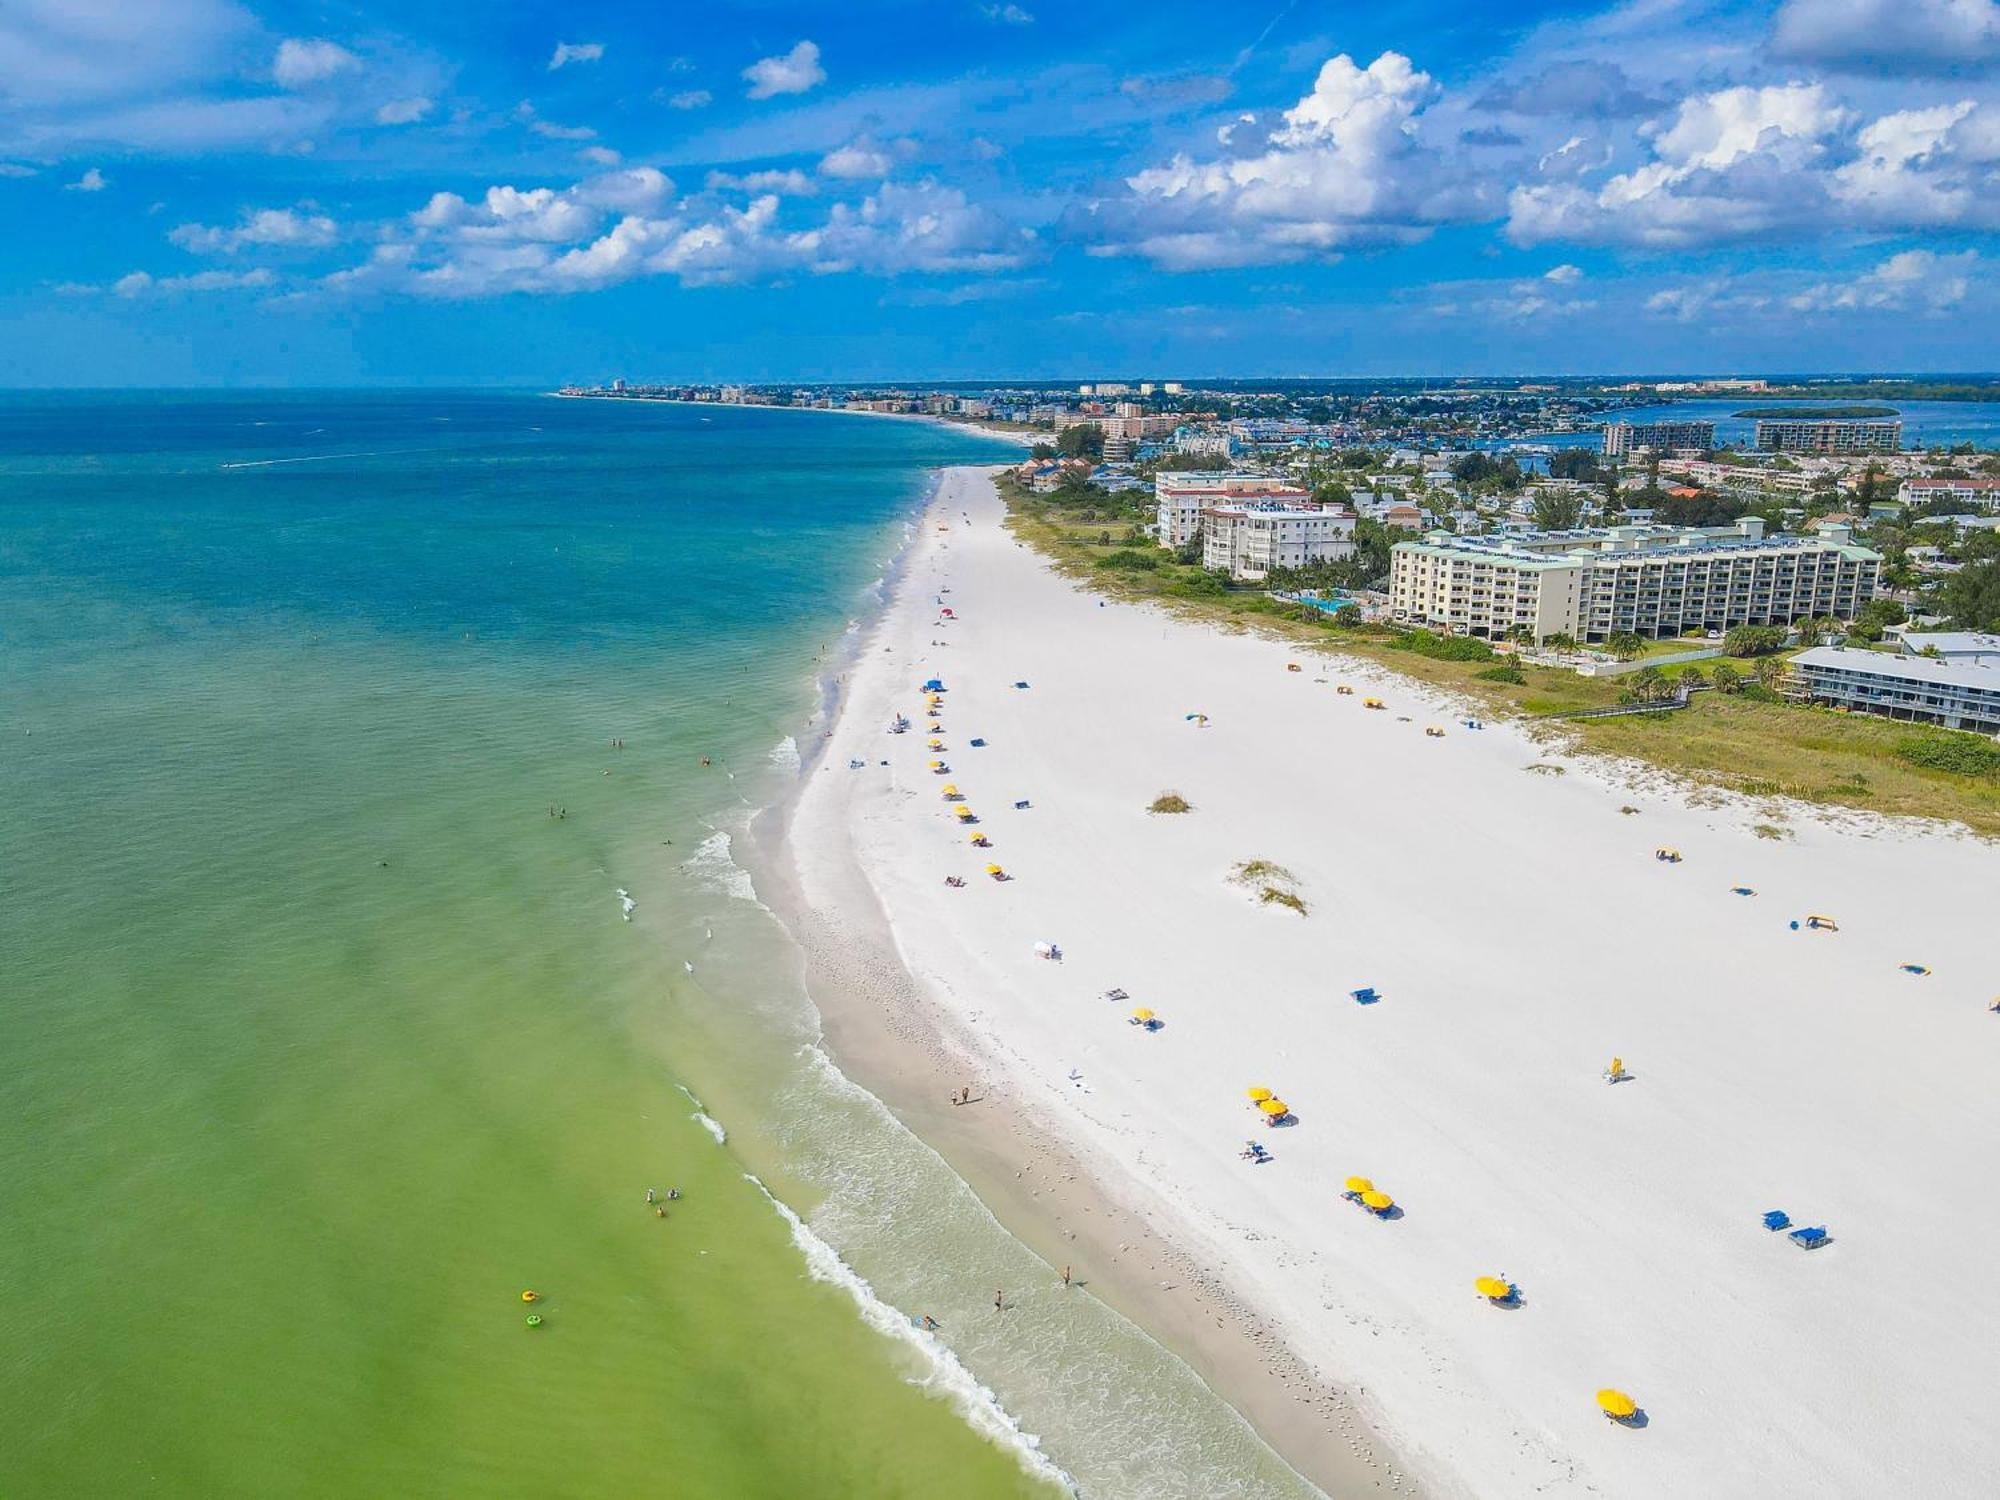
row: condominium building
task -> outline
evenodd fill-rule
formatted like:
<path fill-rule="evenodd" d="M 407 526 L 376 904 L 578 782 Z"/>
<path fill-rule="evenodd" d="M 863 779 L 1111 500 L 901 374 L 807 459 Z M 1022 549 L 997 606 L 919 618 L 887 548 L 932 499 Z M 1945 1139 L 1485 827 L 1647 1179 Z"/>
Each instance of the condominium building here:
<path fill-rule="evenodd" d="M 1680 450 L 1712 450 L 1715 446 L 1715 423 L 1711 421 L 1679 420 L 1642 423 L 1612 422 L 1604 430 L 1602 451 L 1607 456 L 1622 457 L 1643 449 L 1664 453 Z"/>
<path fill-rule="evenodd" d="M 2000 734 L 2000 664 L 1892 654 L 1848 647 L 1816 647 L 1791 658 L 1785 692 L 1797 700 L 1989 734 Z"/>
<path fill-rule="evenodd" d="M 1729 528 L 1634 526 L 1465 538 L 1439 532 L 1420 542 L 1399 543 L 1392 549 L 1391 612 L 1398 621 L 1490 638 L 1521 628 L 1538 640 L 1559 634 L 1597 643 L 1617 632 L 1660 638 L 1745 624 L 1785 624 L 1814 615 L 1851 618 L 1879 587 L 1881 556 L 1853 543 L 1847 528 L 1830 527 L 1816 537 L 1765 537 L 1761 520 L 1748 516 Z"/>
<path fill-rule="evenodd" d="M 1755 429 L 1755 444 L 1760 450 L 1784 453 L 1893 453 L 1901 450 L 1901 423 L 1899 419 L 1786 419 L 1758 419 Z"/>
<path fill-rule="evenodd" d="M 1345 560 L 1354 556 L 1356 516 L 1343 508 L 1281 503 L 1272 501 L 1231 499 L 1212 503 L 1201 512 L 1204 568 L 1227 571 L 1232 578 L 1252 581 L 1264 579 L 1273 568 L 1300 567 L 1316 562 Z"/>
<path fill-rule="evenodd" d="M 1201 526 L 1203 509 L 1222 500 L 1268 503 L 1304 507 L 1312 503 L 1309 491 L 1262 475 L 1201 472 L 1161 472 L 1155 476 L 1156 506 L 1156 539 L 1162 547 L 1178 548 L 1189 544 Z"/>
<path fill-rule="evenodd" d="M 1989 510 L 2000 507 L 2000 480 L 1985 478 L 1944 478 L 1926 477 L 1905 480 L 1899 488 L 1898 498 L 1908 504 L 1927 504 L 1942 500 L 1973 504 Z"/>

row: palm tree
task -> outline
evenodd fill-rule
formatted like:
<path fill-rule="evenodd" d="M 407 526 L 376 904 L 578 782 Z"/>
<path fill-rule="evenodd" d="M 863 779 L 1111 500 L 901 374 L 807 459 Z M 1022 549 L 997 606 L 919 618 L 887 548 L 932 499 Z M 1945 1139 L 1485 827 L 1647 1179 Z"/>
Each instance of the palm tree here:
<path fill-rule="evenodd" d="M 1698 666 L 1688 665 L 1681 670 L 1678 679 L 1682 691 L 1688 691 L 1706 684 L 1707 680 L 1705 673 Z"/>
<path fill-rule="evenodd" d="M 1726 663 L 1719 663 L 1713 670 L 1713 686 L 1718 693 L 1729 694 L 1734 693 L 1740 683 L 1741 675 L 1738 669 Z"/>
<path fill-rule="evenodd" d="M 1546 638 L 1542 644 L 1549 650 L 1560 653 L 1575 652 L 1578 644 L 1574 636 L 1565 632 L 1558 632 Z"/>
<path fill-rule="evenodd" d="M 1773 691 L 1779 691 L 1788 672 L 1788 663 L 1781 657 L 1773 655 L 1760 658 L 1755 665 L 1754 674 L 1759 685 Z"/>

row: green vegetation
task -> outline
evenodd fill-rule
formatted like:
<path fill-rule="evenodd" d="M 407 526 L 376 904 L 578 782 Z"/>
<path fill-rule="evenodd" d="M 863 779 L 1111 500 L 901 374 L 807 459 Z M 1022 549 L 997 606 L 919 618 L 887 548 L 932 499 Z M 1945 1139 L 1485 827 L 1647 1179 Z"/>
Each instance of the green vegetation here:
<path fill-rule="evenodd" d="M 1913 765 L 1960 775 L 1991 777 L 2000 776 L 2000 745 L 1987 738 L 1969 733 L 1952 732 L 1926 734 L 1907 738 L 1897 745 L 1896 754 Z"/>
<path fill-rule="evenodd" d="M 1147 809 L 1150 814 L 1181 814 L 1189 812 L 1193 809 L 1182 795 L 1174 791 L 1169 791 L 1163 793 L 1152 802 Z"/>
<path fill-rule="evenodd" d="M 1254 859 L 1236 864 L 1230 877 L 1233 882 L 1253 890 L 1260 904 L 1285 906 L 1303 916 L 1308 914 L 1307 905 L 1297 893 L 1297 879 L 1287 868 L 1266 860 Z"/>
<path fill-rule="evenodd" d="M 1526 683 L 1526 677 L 1519 667 L 1509 663 L 1482 669 L 1474 674 L 1475 680 L 1520 685 Z"/>
<path fill-rule="evenodd" d="M 1413 630 L 1395 637 L 1391 643 L 1395 649 L 1411 652 L 1438 660 L 1464 662 L 1485 662 L 1493 660 L 1495 652 L 1485 641 L 1466 636 L 1443 636 L 1427 630 Z"/>
<path fill-rule="evenodd" d="M 1696 693 L 1685 711 L 1551 722 L 1547 730 L 1576 750 L 1645 762 L 1701 783 L 1746 793 L 1843 806 L 1861 802 L 1881 814 L 1958 820 L 1979 833 L 2000 836 L 2000 777 L 1961 774 L 1913 762 L 1897 753 L 1910 725 L 1793 704 L 1746 671 L 1750 663 L 1714 662 L 1707 671 L 1713 690 Z M 1341 626 L 1322 611 L 1272 598 L 1262 587 L 1234 584 L 1193 564 L 1190 553 L 1160 553 L 1161 564 L 1151 571 L 1100 567 L 1110 552 L 1137 545 L 1121 534 L 1108 542 L 1104 522 L 1136 527 L 1151 518 L 1139 506 L 1092 489 L 1079 496 L 1034 496 L 1003 480 L 1013 532 L 1069 576 L 1082 578 L 1107 596 L 1151 601 L 1176 613 L 1235 629 L 1251 629 L 1341 658 L 1369 660 L 1435 689 L 1460 695 L 1491 717 L 1548 718 L 1616 704 L 1623 686 L 1619 678 L 1585 678 L 1561 668 L 1483 658 L 1459 660 L 1396 646 L 1402 632 L 1376 625 Z M 1783 658 L 1773 653 L 1756 660 L 1760 671 L 1783 673 Z M 2000 626 L 2000 567 L 1994 573 L 1995 624 Z M 1494 672 L 1509 667 L 1521 680 Z M 1852 778 L 1867 777 L 1865 792 Z M 2000 538 L 1991 557 L 2000 562 Z"/>
<path fill-rule="evenodd" d="M 1161 557 L 1157 551 L 1141 551 L 1127 548 L 1112 552 L 1100 560 L 1099 567 L 1129 571 L 1155 571 L 1160 567 Z"/>
<path fill-rule="evenodd" d="M 1722 649 L 1726 656 L 1742 658 L 1766 655 L 1781 650 L 1789 633 L 1782 627 L 1743 625 L 1732 628 L 1725 634 Z"/>

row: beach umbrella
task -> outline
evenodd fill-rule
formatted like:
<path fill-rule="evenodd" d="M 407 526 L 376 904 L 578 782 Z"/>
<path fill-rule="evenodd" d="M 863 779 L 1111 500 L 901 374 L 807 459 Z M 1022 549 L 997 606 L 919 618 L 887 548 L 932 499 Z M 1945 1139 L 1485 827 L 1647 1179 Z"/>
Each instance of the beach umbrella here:
<path fill-rule="evenodd" d="M 1371 1179 L 1359 1176 L 1350 1176 L 1345 1183 L 1345 1188 L 1347 1192 L 1358 1194 L 1372 1191 L 1374 1187 Z"/>
<path fill-rule="evenodd" d="M 1607 1416 L 1622 1420 L 1633 1416 L 1637 1410 L 1637 1405 L 1633 1398 L 1624 1392 L 1610 1388 L 1598 1390 L 1596 1397 L 1598 1404 Z"/>
<path fill-rule="evenodd" d="M 1360 1200 L 1364 1206 L 1378 1213 L 1384 1212 L 1393 1206 L 1393 1199 L 1385 1193 L 1371 1189 L 1360 1193 Z"/>
<path fill-rule="evenodd" d="M 1132 1013 L 1132 1019 L 1142 1023 L 1152 1021 L 1155 1017 L 1155 1012 L 1148 1008 L 1139 1008 Z"/>
<path fill-rule="evenodd" d="M 1271 1119 L 1279 1119 L 1289 1113 L 1288 1107 L 1280 1100 L 1273 1098 L 1261 1101 L 1258 1106 L 1261 1112 Z"/>
<path fill-rule="evenodd" d="M 941 769 L 945 764 L 940 760 L 933 760 L 928 763 L 930 769 L 936 770 Z"/>
<path fill-rule="evenodd" d="M 955 784 L 946 784 L 941 789 L 941 795 L 948 797 L 958 796 L 959 790 Z"/>
<path fill-rule="evenodd" d="M 1502 1278 L 1491 1276 L 1481 1276 L 1474 1281 L 1475 1289 L 1481 1295 L 1489 1299 L 1503 1300 L 1511 1296 L 1513 1290 L 1510 1284 Z"/>
<path fill-rule="evenodd" d="M 997 864 L 988 864 L 985 868 L 985 872 L 989 875 L 996 876 L 1003 873 L 1003 868 Z"/>
<path fill-rule="evenodd" d="M 1259 1086 L 1248 1089 L 1247 1094 L 1250 1101 L 1254 1103 L 1261 1103 L 1274 1097 L 1273 1091 L 1267 1088 Z"/>

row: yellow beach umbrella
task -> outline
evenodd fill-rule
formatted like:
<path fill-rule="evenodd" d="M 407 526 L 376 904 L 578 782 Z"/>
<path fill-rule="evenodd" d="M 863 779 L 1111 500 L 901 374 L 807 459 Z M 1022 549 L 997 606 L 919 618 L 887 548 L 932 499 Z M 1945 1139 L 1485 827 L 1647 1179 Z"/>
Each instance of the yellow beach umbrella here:
<path fill-rule="evenodd" d="M 1623 1419 L 1633 1416 L 1637 1410 L 1636 1403 L 1632 1397 L 1621 1391 L 1609 1387 L 1598 1391 L 1596 1395 L 1597 1402 L 1605 1414 L 1614 1418 Z"/>
<path fill-rule="evenodd" d="M 970 841 L 976 845 L 985 835 L 976 832 L 969 836 Z"/>
<path fill-rule="evenodd" d="M 1371 1179 L 1359 1176 L 1349 1176 L 1344 1185 L 1347 1192 L 1358 1194 L 1372 1191 L 1374 1187 Z"/>
<path fill-rule="evenodd" d="M 1132 1019 L 1142 1023 L 1155 1019 L 1155 1012 L 1148 1008 L 1139 1008 L 1132 1013 Z"/>
<path fill-rule="evenodd" d="M 1504 1300 L 1512 1294 L 1512 1286 L 1502 1278 L 1490 1276 L 1481 1276 L 1474 1281 L 1475 1289 L 1481 1295 L 1489 1299 Z"/>
<path fill-rule="evenodd" d="M 1248 1089 L 1247 1094 L 1250 1101 L 1254 1103 L 1261 1103 L 1274 1097 L 1273 1091 L 1267 1088 L 1259 1086 Z"/>
<path fill-rule="evenodd" d="M 928 763 L 930 769 L 937 770 L 942 769 L 945 763 L 940 760 L 933 760 Z"/>
<path fill-rule="evenodd" d="M 1383 1212 L 1393 1206 L 1393 1199 L 1385 1193 L 1371 1189 L 1360 1193 L 1360 1200 L 1366 1207 L 1377 1212 Z"/>
<path fill-rule="evenodd" d="M 1273 1098 L 1261 1101 L 1258 1106 L 1261 1112 L 1272 1119 L 1278 1119 L 1289 1113 L 1288 1107 L 1280 1100 Z"/>
<path fill-rule="evenodd" d="M 946 784 L 941 789 L 941 795 L 945 797 L 954 797 L 959 795 L 959 790 L 955 784 Z"/>
<path fill-rule="evenodd" d="M 962 821 L 971 821 L 976 815 L 968 806 L 959 806 L 955 811 L 955 815 Z"/>
<path fill-rule="evenodd" d="M 985 873 L 989 875 L 998 875 L 1003 873 L 1003 868 L 997 864 L 990 864 L 985 867 Z"/>

